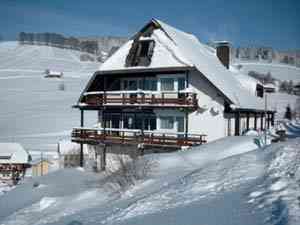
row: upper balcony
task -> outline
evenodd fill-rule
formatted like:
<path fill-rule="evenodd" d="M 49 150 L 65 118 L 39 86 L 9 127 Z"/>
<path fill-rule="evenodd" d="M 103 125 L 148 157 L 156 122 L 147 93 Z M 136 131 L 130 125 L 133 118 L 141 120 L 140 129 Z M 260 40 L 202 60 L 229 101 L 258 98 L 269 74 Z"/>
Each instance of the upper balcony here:
<path fill-rule="evenodd" d="M 96 108 L 109 106 L 112 107 L 134 107 L 167 108 L 185 108 L 196 109 L 198 105 L 197 93 L 195 93 L 184 90 L 176 92 L 172 91 L 163 91 L 165 92 L 157 91 L 147 91 L 137 90 L 135 91 L 104 91 L 88 92 L 84 93 L 84 97 L 82 102 L 77 106 L 83 108 Z"/>

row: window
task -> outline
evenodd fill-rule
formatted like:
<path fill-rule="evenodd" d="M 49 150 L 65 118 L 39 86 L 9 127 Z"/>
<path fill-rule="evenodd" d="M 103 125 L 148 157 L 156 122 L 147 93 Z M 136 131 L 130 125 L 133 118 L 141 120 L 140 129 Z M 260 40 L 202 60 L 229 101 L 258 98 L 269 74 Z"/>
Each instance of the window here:
<path fill-rule="evenodd" d="M 133 129 L 135 128 L 134 125 L 134 115 L 132 114 L 126 114 L 125 113 L 124 118 L 123 128 L 129 129 Z"/>
<path fill-rule="evenodd" d="M 123 89 L 126 90 L 137 90 L 138 83 L 137 80 L 124 80 L 123 83 Z"/>
<path fill-rule="evenodd" d="M 156 130 L 156 117 L 152 115 L 147 115 L 147 118 L 145 118 L 144 123 L 144 129 L 147 130 Z"/>
<path fill-rule="evenodd" d="M 178 91 L 186 89 L 185 88 L 185 78 L 178 78 Z"/>
<path fill-rule="evenodd" d="M 163 129 L 173 129 L 174 127 L 174 117 L 170 116 L 164 116 L 160 117 L 160 128 Z"/>
<path fill-rule="evenodd" d="M 155 91 L 157 90 L 157 80 L 155 79 L 146 79 L 144 85 L 144 90 Z"/>
<path fill-rule="evenodd" d="M 173 91 L 174 89 L 174 78 L 161 78 L 161 91 Z"/>
<path fill-rule="evenodd" d="M 127 55 L 125 67 L 135 66 L 149 66 L 151 62 L 151 59 L 153 54 L 155 43 L 153 40 L 135 40 L 130 50 L 128 55 Z"/>
<path fill-rule="evenodd" d="M 141 42 L 140 43 L 141 46 L 140 55 L 138 56 L 143 57 L 147 57 L 148 55 L 148 54 L 150 43 L 149 41 L 143 41 Z"/>
<path fill-rule="evenodd" d="M 185 123 L 184 125 L 184 117 L 180 116 L 181 117 L 176 117 L 177 125 L 177 131 L 180 132 L 184 132 L 185 128 L 184 127 Z"/>

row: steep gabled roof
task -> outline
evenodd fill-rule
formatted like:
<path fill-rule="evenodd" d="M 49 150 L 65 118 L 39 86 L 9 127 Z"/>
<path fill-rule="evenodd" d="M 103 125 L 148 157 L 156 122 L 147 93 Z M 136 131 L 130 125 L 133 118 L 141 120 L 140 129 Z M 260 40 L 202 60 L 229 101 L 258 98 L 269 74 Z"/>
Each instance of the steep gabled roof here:
<path fill-rule="evenodd" d="M 214 85 L 228 98 L 229 98 L 236 107 L 236 108 L 255 109 L 264 109 L 263 100 L 256 97 L 252 95 L 249 91 L 242 87 L 241 83 L 237 80 L 236 75 L 229 70 L 224 67 L 219 60 L 214 52 L 210 51 L 207 46 L 199 42 L 195 36 L 178 30 L 160 21 L 158 21 L 164 31 L 169 34 L 169 35 L 177 45 L 184 57 L 191 61 L 196 68 Z"/>
<path fill-rule="evenodd" d="M 234 73 L 224 67 L 217 57 L 215 51 L 210 47 L 201 43 L 194 35 L 183 32 L 163 22 L 153 18 L 146 26 L 125 44 L 100 67 L 100 72 L 110 71 L 117 70 L 115 71 L 126 70 L 135 70 L 143 68 L 148 69 L 154 68 L 175 67 L 194 67 L 230 101 L 236 108 L 245 109 L 249 109 L 264 110 L 264 104 L 263 100 L 258 98 L 242 86 Z M 125 61 L 128 53 L 134 40 L 139 37 L 144 38 L 140 35 L 151 23 L 158 29 L 154 29 L 150 38 L 155 40 L 156 44 L 150 65 L 146 67 L 136 66 L 138 67 L 125 67 Z"/>
<path fill-rule="evenodd" d="M 0 164 L 25 164 L 29 163 L 29 154 L 20 144 L 16 143 L 0 143 Z"/>

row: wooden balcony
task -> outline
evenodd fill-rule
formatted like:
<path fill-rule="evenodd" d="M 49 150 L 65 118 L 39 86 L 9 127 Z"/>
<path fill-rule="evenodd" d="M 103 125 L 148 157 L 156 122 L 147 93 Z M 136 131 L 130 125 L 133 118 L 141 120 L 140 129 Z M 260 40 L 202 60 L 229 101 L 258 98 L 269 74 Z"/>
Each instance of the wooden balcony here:
<path fill-rule="evenodd" d="M 133 91 L 112 91 L 108 92 L 88 92 L 84 94 L 85 97 L 82 105 L 95 107 L 108 106 L 123 106 L 132 107 L 136 106 L 153 107 L 165 107 L 174 108 L 178 107 L 183 108 L 192 108 L 196 109 L 198 105 L 198 101 L 196 97 L 196 93 L 186 92 L 167 92 Z"/>
<path fill-rule="evenodd" d="M 184 146 L 193 146 L 200 145 L 206 142 L 206 135 L 198 134 L 186 134 L 181 132 L 175 133 L 165 133 L 154 131 L 144 131 L 133 129 L 117 129 L 107 128 L 105 129 L 101 128 L 97 129 L 87 128 L 74 128 L 72 132 L 72 141 L 77 143 L 96 144 L 104 143 L 113 144 L 136 144 L 134 145 L 143 144 L 144 146 L 163 147 L 169 147 L 180 148 Z"/>

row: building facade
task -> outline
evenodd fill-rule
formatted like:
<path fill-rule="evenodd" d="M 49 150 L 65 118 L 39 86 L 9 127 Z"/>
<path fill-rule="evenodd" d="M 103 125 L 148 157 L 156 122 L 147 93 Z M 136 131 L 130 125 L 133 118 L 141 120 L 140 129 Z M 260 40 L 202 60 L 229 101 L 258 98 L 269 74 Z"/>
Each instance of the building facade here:
<path fill-rule="evenodd" d="M 30 156 L 29 154 L 20 144 L 16 143 L 0 143 L 0 180 L 10 183 L 14 184 L 18 183 L 19 180 L 25 176 L 26 170 L 30 166 L 29 162 L 30 160 Z"/>
<path fill-rule="evenodd" d="M 72 134 L 72 141 L 96 146 L 106 146 L 110 144 L 137 145 L 141 150 L 154 148 L 175 149 L 198 145 L 230 135 L 239 135 L 250 129 L 264 129 L 274 124 L 274 111 L 265 108 L 263 98 L 263 86 L 255 84 L 253 93 L 244 87 L 234 73 L 229 70 L 230 54 L 230 48 L 227 42 L 219 42 L 215 49 L 201 43 L 192 35 L 176 29 L 160 21 L 153 19 L 147 24 L 105 62 L 93 76 L 82 93 L 75 107 L 81 110 L 81 127 L 74 128 Z M 84 114 L 85 110 L 94 110 L 98 112 L 97 126 L 91 128 L 84 127 Z M 106 155 L 101 153 L 104 160 Z"/>

